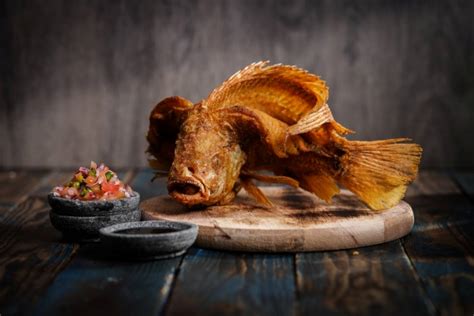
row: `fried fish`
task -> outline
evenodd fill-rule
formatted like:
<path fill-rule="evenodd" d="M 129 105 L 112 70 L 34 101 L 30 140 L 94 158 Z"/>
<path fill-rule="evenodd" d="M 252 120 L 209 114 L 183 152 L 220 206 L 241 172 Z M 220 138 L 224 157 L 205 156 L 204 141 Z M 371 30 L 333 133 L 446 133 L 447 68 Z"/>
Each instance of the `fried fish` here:
<path fill-rule="evenodd" d="M 329 202 L 333 196 L 339 193 L 339 186 L 343 186 L 354 193 L 373 210 L 382 210 L 394 206 L 403 198 L 408 184 L 416 178 L 422 150 L 420 146 L 405 138 L 390 139 L 377 141 L 350 141 L 343 136 L 353 132 L 335 121 L 327 104 L 329 93 L 326 83 L 317 76 L 294 66 L 280 65 L 270 65 L 266 62 L 258 62 L 250 65 L 234 74 L 205 99 L 196 104 L 177 96 L 167 98 L 158 103 L 151 113 L 147 139 L 149 143 L 150 166 L 168 175 L 168 192 L 174 199 L 188 206 L 224 204 L 231 202 L 242 187 L 260 203 L 270 206 L 271 202 L 256 185 L 254 181 L 285 184 L 306 190 Z"/>

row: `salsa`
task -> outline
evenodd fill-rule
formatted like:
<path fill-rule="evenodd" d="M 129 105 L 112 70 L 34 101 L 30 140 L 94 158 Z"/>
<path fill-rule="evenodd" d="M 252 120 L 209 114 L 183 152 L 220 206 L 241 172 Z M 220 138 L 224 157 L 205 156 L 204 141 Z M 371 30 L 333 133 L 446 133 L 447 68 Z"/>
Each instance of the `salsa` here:
<path fill-rule="evenodd" d="M 103 163 L 98 166 L 95 162 L 91 161 L 90 168 L 80 167 L 74 174 L 71 180 L 62 186 L 55 187 L 52 192 L 54 196 L 56 196 L 70 199 L 85 200 L 112 200 L 130 197 L 132 193 L 132 189 L 127 185 L 120 181 L 116 173 L 111 170 L 105 165 Z"/>

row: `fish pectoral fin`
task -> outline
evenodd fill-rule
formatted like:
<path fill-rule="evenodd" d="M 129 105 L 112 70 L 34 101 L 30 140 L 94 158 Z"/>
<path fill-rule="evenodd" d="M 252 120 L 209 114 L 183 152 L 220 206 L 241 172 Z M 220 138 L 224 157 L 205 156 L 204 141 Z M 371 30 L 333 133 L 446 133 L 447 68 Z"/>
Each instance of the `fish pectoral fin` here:
<path fill-rule="evenodd" d="M 154 174 L 154 175 L 150 181 L 151 182 L 155 181 L 156 179 L 161 178 L 168 177 L 168 175 L 169 171 L 160 170 L 156 170 Z"/>
<path fill-rule="evenodd" d="M 150 168 L 154 169 L 154 171 L 158 173 L 167 174 L 170 166 L 169 165 L 169 164 L 162 161 L 163 160 L 158 160 L 155 158 L 151 158 L 149 159 L 148 160 L 148 164 Z"/>
<path fill-rule="evenodd" d="M 266 175 L 255 173 L 248 171 L 242 171 L 241 174 L 242 174 L 249 178 L 252 178 L 258 181 L 269 183 L 284 184 L 297 188 L 299 187 L 299 182 L 296 180 L 290 177 L 286 176 Z"/>
<path fill-rule="evenodd" d="M 234 106 L 219 110 L 219 114 L 222 120 L 230 123 L 241 139 L 251 139 L 263 145 L 262 149 L 265 148 L 280 158 L 285 158 L 289 155 L 295 155 L 310 150 L 310 145 L 305 143 L 304 139 L 298 135 L 290 136 L 287 132 L 288 128 L 287 124 L 261 111 L 243 106 Z"/>
<path fill-rule="evenodd" d="M 257 186 L 253 183 L 251 178 L 242 175 L 241 180 L 241 184 L 242 186 L 248 194 L 254 198 L 258 203 L 262 204 L 267 207 L 272 207 L 273 205 L 272 203 Z"/>
<path fill-rule="evenodd" d="M 154 159 L 149 159 L 148 161 L 149 165 L 153 170 L 154 168 L 154 175 L 151 180 L 150 182 L 152 182 L 159 178 L 169 177 L 168 176 L 169 172 L 168 168 L 170 168 L 166 166 L 166 164 L 161 161 Z"/>
<path fill-rule="evenodd" d="M 346 128 L 334 120 L 333 116 L 327 104 L 320 107 L 316 107 L 306 115 L 299 120 L 296 124 L 290 126 L 287 131 L 289 135 L 297 135 L 305 133 L 318 128 L 326 123 L 330 123 L 337 133 L 343 135 L 354 132 Z"/>
<path fill-rule="evenodd" d="M 311 111 L 306 115 L 299 120 L 296 124 L 292 125 L 288 128 L 288 135 L 296 135 L 308 132 L 321 126 L 325 123 L 333 121 L 334 119 L 330 110 L 327 104 L 325 104 L 318 108 Z"/>
<path fill-rule="evenodd" d="M 332 197 L 340 192 L 339 188 L 334 178 L 329 175 L 323 174 L 306 174 L 298 177 L 300 184 L 303 189 L 313 193 L 330 204 Z"/>

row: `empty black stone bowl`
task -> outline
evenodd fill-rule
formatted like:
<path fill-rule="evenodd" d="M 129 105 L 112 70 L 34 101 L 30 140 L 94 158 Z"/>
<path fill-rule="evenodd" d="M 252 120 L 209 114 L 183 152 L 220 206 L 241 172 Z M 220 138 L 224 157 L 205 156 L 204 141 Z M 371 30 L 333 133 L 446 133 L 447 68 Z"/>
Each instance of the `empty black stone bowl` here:
<path fill-rule="evenodd" d="M 65 238 L 78 241 L 90 241 L 99 239 L 99 230 L 104 227 L 119 223 L 140 221 L 141 217 L 141 209 L 136 209 L 122 213 L 103 216 L 73 216 L 58 214 L 53 210 L 50 211 L 50 219 L 53 226 L 58 230 L 62 232 Z"/>
<path fill-rule="evenodd" d="M 183 222 L 159 221 L 144 221 L 142 222 L 133 222 L 114 225 L 100 229 L 100 236 L 102 244 L 110 253 L 129 260 L 148 260 L 169 258 L 181 255 L 195 242 L 198 232 L 198 228 L 195 224 Z"/>
<path fill-rule="evenodd" d="M 48 202 L 56 214 L 81 217 L 82 216 L 104 216 L 122 213 L 137 209 L 140 201 L 140 196 L 138 192 L 133 192 L 130 197 L 116 200 L 98 200 L 84 201 L 64 198 L 55 196 L 51 192 L 48 196 Z"/>

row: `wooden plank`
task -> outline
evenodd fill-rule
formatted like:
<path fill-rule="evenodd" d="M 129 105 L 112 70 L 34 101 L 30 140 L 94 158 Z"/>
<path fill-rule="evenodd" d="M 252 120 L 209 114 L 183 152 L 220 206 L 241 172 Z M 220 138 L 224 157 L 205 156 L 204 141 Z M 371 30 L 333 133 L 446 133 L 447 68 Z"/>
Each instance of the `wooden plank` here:
<path fill-rule="evenodd" d="M 103 254 L 107 252 L 98 244 L 86 244 L 81 246 L 76 256 L 70 265 L 60 273 L 42 297 L 35 309 L 35 313 L 41 315 L 102 315 L 106 314 L 121 315 L 128 315 L 132 313 L 138 315 L 152 315 L 159 314 L 162 310 L 169 294 L 171 286 L 181 258 L 175 258 L 166 260 L 143 262 L 108 260 Z M 131 187 L 143 196 L 149 196 L 157 190 L 163 190 L 158 185 L 149 183 L 152 176 L 151 170 L 144 170 L 137 173 L 131 182 Z M 128 177 L 120 175 L 124 180 Z"/>
<path fill-rule="evenodd" d="M 432 172 L 425 172 L 420 174 L 419 178 L 408 193 L 407 201 L 411 204 L 415 212 L 415 226 L 413 232 L 404 239 L 404 247 L 428 295 L 431 299 L 438 314 L 443 315 L 472 315 L 474 311 L 474 303 L 472 299 L 474 295 L 474 257 L 473 246 L 474 238 L 472 228 L 474 223 L 473 216 L 474 208 L 472 204 L 463 194 L 447 174 Z"/>
<path fill-rule="evenodd" d="M 299 254 L 296 255 L 297 286 L 299 299 L 298 308 L 298 314 L 351 315 L 399 315 L 408 314 L 433 315 L 431 304 L 420 287 L 407 256 L 404 253 L 399 241 L 395 241 L 377 246 L 361 248 L 355 250 Z"/>
<path fill-rule="evenodd" d="M 290 255 L 280 255 L 274 254 L 270 255 L 237 253 L 214 251 L 197 248 L 192 248 L 184 259 L 166 311 L 166 315 L 262 315 L 288 315 L 293 314 L 295 306 L 294 257 Z"/>
<path fill-rule="evenodd" d="M 159 261 L 139 262 L 132 262 L 108 260 L 101 255 L 105 251 L 98 245 L 93 244 L 82 246 L 73 262 L 62 272 L 58 276 L 42 297 L 35 309 L 35 314 L 42 315 L 147 315 L 158 315 L 162 309 L 168 295 L 176 269 L 180 262 L 180 258 Z"/>
<path fill-rule="evenodd" d="M 0 223 L 0 300 L 1 312 L 7 315 L 27 312 L 40 293 L 52 280 L 57 273 L 66 266 L 77 249 L 77 245 L 58 242 L 60 235 L 51 225 L 49 221 L 47 201 L 44 195 L 38 196 L 35 192 L 43 192 L 51 189 L 51 182 L 62 179 L 64 175 L 56 173 L 49 174 L 33 172 L 21 172 L 16 185 L 23 186 L 30 183 L 39 183 L 39 185 L 30 187 L 32 194 L 26 198 L 22 198 L 22 202 L 6 212 L 3 212 Z M 12 196 L 21 192 L 22 188 L 14 189 L 9 187 Z M 41 180 L 37 175 L 44 175 Z"/>
<path fill-rule="evenodd" d="M 453 176 L 456 181 L 459 185 L 463 192 L 467 195 L 474 201 L 474 172 L 470 171 L 472 172 L 454 172 Z"/>
<path fill-rule="evenodd" d="M 0 209 L 6 210 L 11 207 L 26 199 L 28 193 L 32 192 L 36 188 L 39 183 L 48 173 L 46 170 L 33 170 L 29 171 L 13 170 L 2 170 L 0 173 Z"/>
<path fill-rule="evenodd" d="M 473 220 L 474 212 L 474 172 L 455 172 L 450 175 L 457 184 L 459 188 L 470 201 L 471 207 L 463 208 L 462 218 L 455 222 L 448 222 L 447 224 L 450 229 L 456 237 L 461 244 L 468 250 L 471 255 L 474 254 L 474 229 L 472 229 Z"/>

